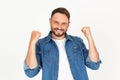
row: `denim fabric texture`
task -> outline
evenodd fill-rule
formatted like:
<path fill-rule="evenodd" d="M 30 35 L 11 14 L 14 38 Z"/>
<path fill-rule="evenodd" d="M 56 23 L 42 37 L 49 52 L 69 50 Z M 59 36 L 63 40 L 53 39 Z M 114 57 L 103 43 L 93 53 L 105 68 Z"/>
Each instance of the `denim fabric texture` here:
<path fill-rule="evenodd" d="M 39 72 L 41 68 L 42 70 L 42 80 L 57 80 L 59 72 L 59 53 L 58 48 L 56 44 L 52 39 L 51 35 L 51 31 L 48 35 L 49 36 L 43 37 L 45 38 L 39 39 L 39 40 L 36 44 L 36 57 L 38 62 L 38 66 L 36 68 L 32 69 L 29 68 L 26 64 L 25 62 L 24 67 L 25 74 L 29 77 L 33 77 L 39 73 L 37 72 Z M 74 80 L 89 80 L 88 77 L 88 76 L 87 72 L 86 67 L 90 68 L 94 70 L 97 70 L 99 68 L 101 61 L 100 59 L 98 62 L 92 62 L 88 56 L 88 52 L 89 52 L 85 45 L 83 41 L 80 37 L 73 36 L 66 34 L 66 39 L 65 48 L 67 55 L 70 66 L 71 72 Z"/>

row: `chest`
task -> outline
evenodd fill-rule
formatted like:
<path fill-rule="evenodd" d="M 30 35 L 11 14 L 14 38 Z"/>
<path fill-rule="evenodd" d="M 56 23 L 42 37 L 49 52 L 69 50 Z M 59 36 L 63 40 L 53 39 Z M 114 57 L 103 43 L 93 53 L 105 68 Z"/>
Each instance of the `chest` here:
<path fill-rule="evenodd" d="M 60 47 L 60 48 L 55 44 L 48 44 L 43 47 L 42 56 L 42 62 L 43 64 L 48 66 L 49 65 L 50 66 L 54 64 L 58 64 L 59 62 L 60 53 L 63 53 L 61 52 L 65 53 L 66 51 L 66 55 L 68 59 L 68 61 L 72 64 L 74 64 L 80 62 L 78 63 L 83 63 L 84 61 L 83 53 L 82 48 L 82 46 L 73 42 L 69 42 L 71 43 L 66 43 L 65 45 Z"/>

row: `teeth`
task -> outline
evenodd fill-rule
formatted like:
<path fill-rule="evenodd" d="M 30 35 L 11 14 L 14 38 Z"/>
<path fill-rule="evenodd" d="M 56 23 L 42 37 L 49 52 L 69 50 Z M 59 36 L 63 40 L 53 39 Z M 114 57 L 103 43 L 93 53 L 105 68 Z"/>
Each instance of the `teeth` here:
<path fill-rule="evenodd" d="M 61 30 L 56 30 L 57 32 L 61 32 Z"/>

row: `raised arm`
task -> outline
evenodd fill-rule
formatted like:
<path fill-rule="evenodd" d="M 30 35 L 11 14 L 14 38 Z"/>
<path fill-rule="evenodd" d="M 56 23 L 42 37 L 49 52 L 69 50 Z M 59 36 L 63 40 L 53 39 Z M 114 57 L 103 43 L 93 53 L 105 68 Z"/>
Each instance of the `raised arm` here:
<path fill-rule="evenodd" d="M 37 31 L 32 31 L 30 41 L 29 43 L 27 55 L 25 61 L 27 66 L 31 69 L 35 68 L 35 66 L 36 68 L 38 64 L 37 61 L 36 55 L 35 52 L 36 54 L 35 49 L 36 44 L 39 39 L 39 38 L 41 35 L 41 33 Z"/>
<path fill-rule="evenodd" d="M 91 32 L 90 27 L 88 26 L 84 27 L 83 27 L 81 31 L 83 32 L 88 41 L 89 47 L 89 55 L 88 55 L 91 61 L 96 62 L 98 62 L 99 56 L 98 52 L 95 45 Z"/>

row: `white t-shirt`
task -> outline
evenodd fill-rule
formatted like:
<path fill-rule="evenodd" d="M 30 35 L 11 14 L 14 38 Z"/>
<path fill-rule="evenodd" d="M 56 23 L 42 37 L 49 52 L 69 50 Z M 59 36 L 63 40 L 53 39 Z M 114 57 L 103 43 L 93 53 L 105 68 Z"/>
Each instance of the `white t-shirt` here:
<path fill-rule="evenodd" d="M 58 76 L 58 80 L 73 80 L 73 78 L 70 68 L 67 56 L 65 48 L 65 43 L 66 39 L 64 38 L 65 39 L 59 40 L 53 39 L 57 45 L 59 50 L 59 65 Z"/>

